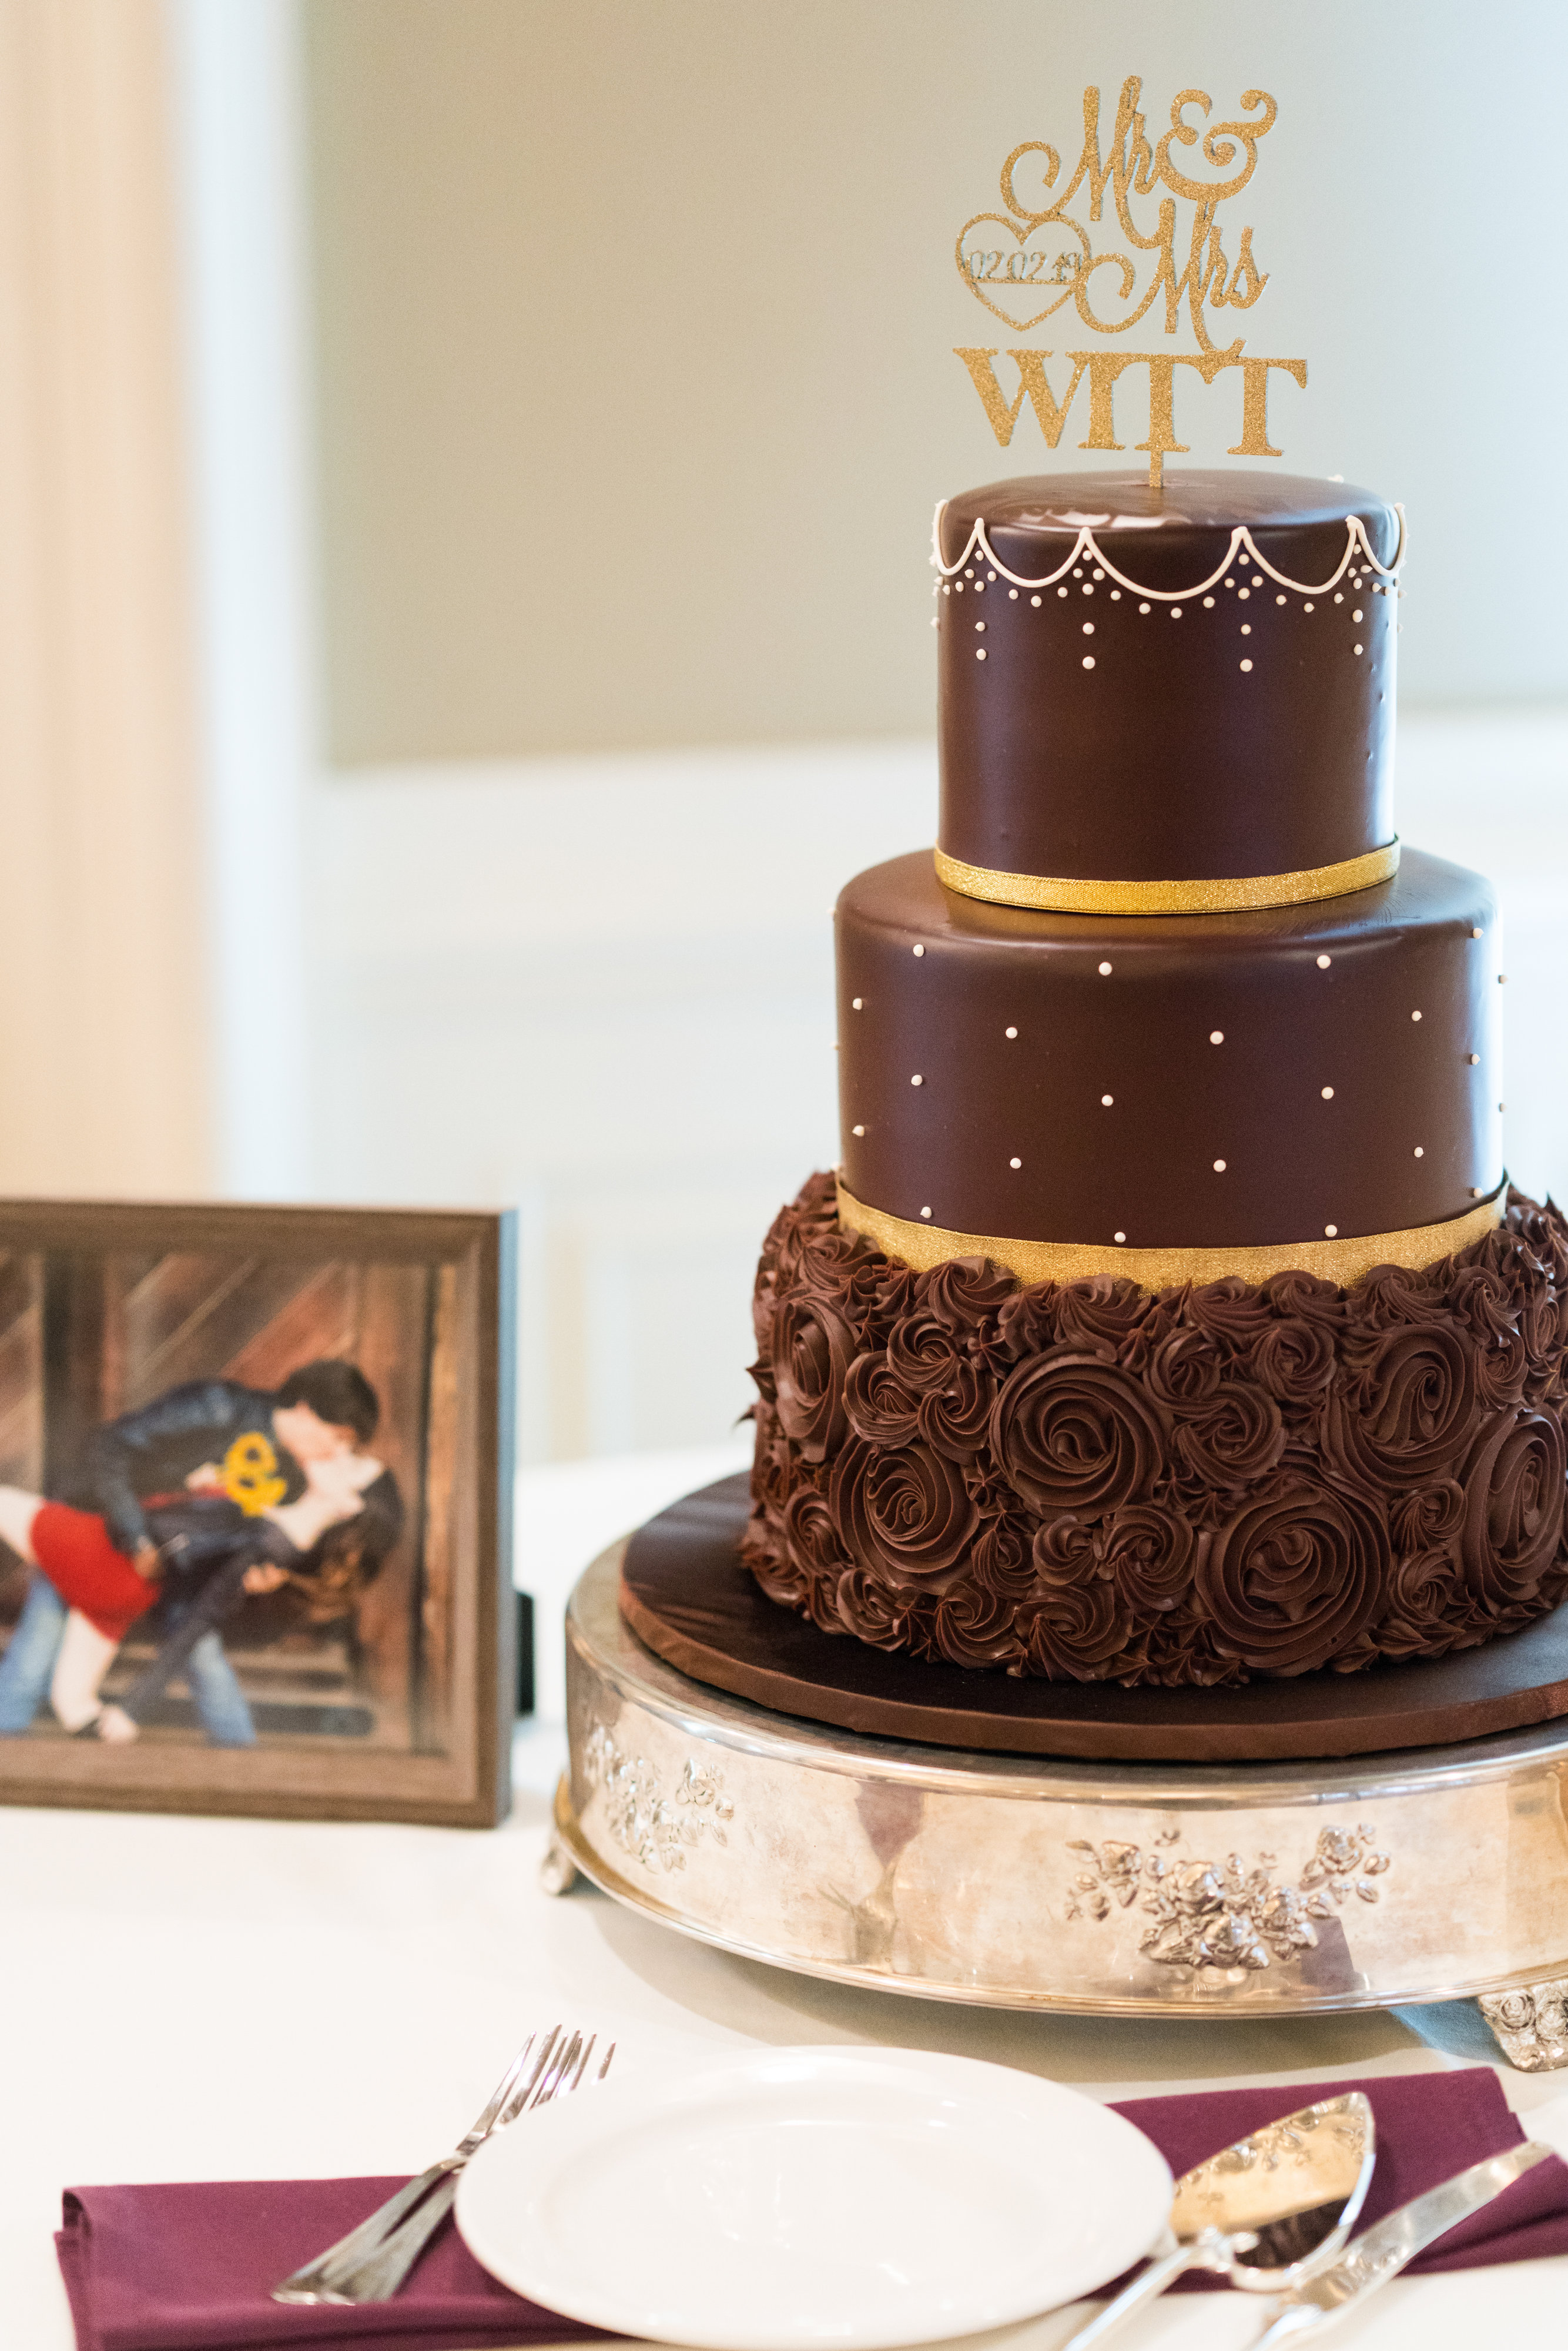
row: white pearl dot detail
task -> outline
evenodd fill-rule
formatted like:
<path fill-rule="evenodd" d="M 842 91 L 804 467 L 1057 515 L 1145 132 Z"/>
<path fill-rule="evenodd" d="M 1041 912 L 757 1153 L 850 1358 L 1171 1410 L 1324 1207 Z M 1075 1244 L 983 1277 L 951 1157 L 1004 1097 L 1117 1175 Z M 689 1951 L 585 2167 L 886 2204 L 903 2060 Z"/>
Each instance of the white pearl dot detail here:
<path fill-rule="evenodd" d="M 1150 611 L 1151 608 L 1150 604 L 1146 601 L 1141 601 L 1138 608 L 1141 614 L 1146 614 Z"/>
<path fill-rule="evenodd" d="M 1480 1059 L 1479 1054 L 1472 1052 L 1466 1057 L 1469 1066 L 1478 1066 Z"/>
<path fill-rule="evenodd" d="M 922 1074 L 913 1074 L 910 1080 L 912 1087 L 921 1087 L 924 1081 Z"/>
<path fill-rule="evenodd" d="M 987 624 L 982 622 L 973 624 L 977 632 L 981 633 L 985 632 Z"/>
<path fill-rule="evenodd" d="M 1170 613 L 1170 617 L 1174 620 L 1178 620 L 1183 616 L 1182 608 L 1178 606 L 1172 606 Z"/>
<path fill-rule="evenodd" d="M 1351 615 L 1354 624 L 1360 624 L 1363 619 L 1363 611 L 1359 609 L 1354 609 Z"/>
<path fill-rule="evenodd" d="M 1082 632 L 1086 635 L 1092 635 L 1094 632 L 1094 624 L 1087 622 L 1082 624 Z"/>
<path fill-rule="evenodd" d="M 923 944 L 915 944 L 911 950 L 915 957 L 923 957 L 925 951 Z"/>
<path fill-rule="evenodd" d="M 1217 1029 L 1209 1033 L 1209 1040 L 1212 1045 L 1218 1045 L 1224 1042 L 1224 1032 Z"/>
<path fill-rule="evenodd" d="M 1009 1166 L 1014 1170 L 1021 1169 L 1021 1159 L 1016 1155 L 1009 1159 Z"/>
<path fill-rule="evenodd" d="M 1016 589 L 1009 589 L 1009 595 L 1010 601 L 1018 601 L 1019 597 L 1019 590 Z"/>
<path fill-rule="evenodd" d="M 1108 960 L 1102 960 L 1098 967 L 1099 976 L 1110 976 L 1113 971 L 1113 964 Z"/>
<path fill-rule="evenodd" d="M 977 662 L 984 662 L 987 657 L 986 648 L 976 648 L 976 658 Z"/>
<path fill-rule="evenodd" d="M 858 1137 L 863 1137 L 865 1131 L 863 1124 L 855 1124 L 852 1130 L 852 1134 Z"/>
<path fill-rule="evenodd" d="M 1302 610 L 1307 613 L 1312 613 L 1315 609 L 1313 601 L 1309 601 L 1304 603 Z"/>
<path fill-rule="evenodd" d="M 1334 1098 L 1334 1089 L 1331 1086 L 1326 1086 L 1321 1089 L 1321 1098 L 1326 1102 Z"/>
<path fill-rule="evenodd" d="M 1113 1096 L 1109 1093 L 1103 1093 L 1101 1098 L 1102 1106 L 1113 1106 Z"/>
<path fill-rule="evenodd" d="M 1095 667 L 1095 661 L 1093 655 L 1085 655 L 1082 660 L 1082 665 L 1084 670 L 1091 671 Z"/>
<path fill-rule="evenodd" d="M 1353 649 L 1354 655 L 1361 656 L 1364 652 L 1364 648 L 1361 643 L 1356 643 Z"/>
<path fill-rule="evenodd" d="M 1032 594 L 1030 601 L 1031 607 L 1038 609 L 1041 604 L 1041 600 L 1040 596 L 1037 594 Z"/>
<path fill-rule="evenodd" d="M 932 1208 L 928 1206 L 924 1206 L 921 1210 L 921 1217 L 925 1219 L 929 1219 L 932 1215 Z"/>
<path fill-rule="evenodd" d="M 1215 599 L 1211 596 L 1206 596 L 1203 600 L 1203 608 L 1207 610 L 1213 609 Z"/>
<path fill-rule="evenodd" d="M 1250 673 L 1254 665 L 1249 658 L 1241 660 L 1239 664 L 1239 668 L 1242 673 Z"/>
<path fill-rule="evenodd" d="M 1479 926 L 1473 926 L 1471 933 L 1472 937 L 1479 940 L 1484 935 L 1483 929 Z"/>
<path fill-rule="evenodd" d="M 1276 596 L 1276 605 L 1281 607 L 1285 605 L 1287 601 L 1285 595 L 1281 593 Z"/>
<path fill-rule="evenodd" d="M 1422 1014 L 1420 1010 L 1416 1009 L 1412 1011 L 1411 1018 L 1412 1021 L 1418 1023 L 1422 1018 Z"/>
<path fill-rule="evenodd" d="M 1223 1158 L 1217 1158 L 1213 1164 L 1214 1172 L 1220 1173 L 1226 1172 L 1227 1163 Z"/>
<path fill-rule="evenodd" d="M 1009 1026 L 1004 1032 L 1007 1039 L 1015 1040 L 1019 1033 L 1017 1026 Z"/>
<path fill-rule="evenodd" d="M 1119 1245 L 1124 1244 L 1127 1237 L 1124 1231 L 1117 1230 L 1113 1235 L 1113 1240 Z"/>
<path fill-rule="evenodd" d="M 1325 969 L 1331 967 L 1332 958 L 1328 954 L 1324 953 L 1319 955 L 1316 958 L 1317 968 Z"/>
<path fill-rule="evenodd" d="M 1414 1150 L 1414 1156 L 1418 1159 L 1424 1157 L 1424 1147 L 1420 1146 L 1416 1146 Z"/>
<path fill-rule="evenodd" d="M 1060 586 L 1057 590 L 1059 598 L 1067 598 L 1069 591 L 1066 586 Z"/>
<path fill-rule="evenodd" d="M 1324 1229 L 1325 1237 L 1331 1238 L 1337 1237 L 1337 1225 L 1331 1223 L 1325 1225 Z"/>
<path fill-rule="evenodd" d="M 857 997 L 852 1000 L 852 1008 L 858 1011 L 863 1008 L 863 998 Z"/>

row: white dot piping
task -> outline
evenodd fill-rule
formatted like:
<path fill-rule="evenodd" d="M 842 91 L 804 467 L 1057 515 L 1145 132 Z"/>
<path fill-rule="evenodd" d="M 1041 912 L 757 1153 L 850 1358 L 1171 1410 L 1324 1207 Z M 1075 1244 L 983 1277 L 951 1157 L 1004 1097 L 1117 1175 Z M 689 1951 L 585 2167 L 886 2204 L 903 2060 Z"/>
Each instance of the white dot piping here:
<path fill-rule="evenodd" d="M 1383 566 L 1375 555 L 1360 516 L 1348 517 L 1346 548 L 1340 564 L 1325 581 L 1314 584 L 1297 580 L 1275 568 L 1257 548 L 1246 525 L 1234 528 L 1224 559 L 1208 577 L 1188 589 L 1166 590 L 1143 585 L 1123 573 L 1101 549 L 1092 528 L 1082 526 L 1070 553 L 1056 569 L 1035 579 L 1010 571 L 990 548 L 983 517 L 976 519 L 962 555 L 949 565 L 941 557 L 940 527 L 947 500 L 936 504 L 934 520 L 932 563 L 946 579 L 952 579 L 977 550 L 1000 576 L 1020 589 L 1036 590 L 1061 582 L 1086 554 L 1122 587 L 1142 597 L 1176 606 L 1202 595 L 1221 580 L 1240 549 L 1279 586 L 1307 596 L 1325 595 L 1354 567 L 1358 545 L 1368 566 L 1385 580 L 1396 580 L 1406 554 L 1406 531 L 1404 507 L 1396 503 L 1394 509 L 1399 518 L 1399 538 L 1391 566 Z"/>

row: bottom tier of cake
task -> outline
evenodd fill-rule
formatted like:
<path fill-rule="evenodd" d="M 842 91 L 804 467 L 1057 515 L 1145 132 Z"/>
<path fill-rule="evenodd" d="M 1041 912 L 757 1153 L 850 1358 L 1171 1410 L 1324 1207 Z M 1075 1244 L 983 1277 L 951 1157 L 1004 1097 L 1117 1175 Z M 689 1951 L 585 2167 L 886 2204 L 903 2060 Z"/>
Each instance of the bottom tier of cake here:
<path fill-rule="evenodd" d="M 778 1217 L 765 1245 L 756 1291 L 757 1451 L 745 1561 L 768 1595 L 830 1630 L 926 1658 L 1058 1679 L 1207 1685 L 1437 1655 L 1520 1629 L 1568 1594 L 1563 1507 L 1568 1490 L 1568 1224 L 1514 1192 L 1499 1228 L 1427 1269 L 1377 1268 L 1346 1290 L 1298 1271 L 1149 1291 L 1116 1277 L 1027 1286 L 984 1259 L 954 1259 L 920 1273 L 841 1229 L 834 1177 L 818 1175 Z"/>

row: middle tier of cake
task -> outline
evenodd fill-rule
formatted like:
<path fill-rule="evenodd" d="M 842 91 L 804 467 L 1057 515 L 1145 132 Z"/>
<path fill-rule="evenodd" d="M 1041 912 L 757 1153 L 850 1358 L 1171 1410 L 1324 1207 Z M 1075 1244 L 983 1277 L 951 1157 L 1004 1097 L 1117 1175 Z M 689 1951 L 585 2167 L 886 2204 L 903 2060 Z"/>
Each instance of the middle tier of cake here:
<path fill-rule="evenodd" d="M 1408 849 L 1395 877 L 1374 889 L 1296 907 L 1204 916 L 1091 917 L 993 905 L 944 890 L 926 851 L 868 870 L 848 883 L 836 910 L 843 1183 L 854 1198 L 888 1217 L 956 1232 L 1104 1249 L 1237 1248 L 1394 1232 L 1461 1218 L 1502 1185 L 1500 990 L 1493 896 L 1480 876 Z"/>

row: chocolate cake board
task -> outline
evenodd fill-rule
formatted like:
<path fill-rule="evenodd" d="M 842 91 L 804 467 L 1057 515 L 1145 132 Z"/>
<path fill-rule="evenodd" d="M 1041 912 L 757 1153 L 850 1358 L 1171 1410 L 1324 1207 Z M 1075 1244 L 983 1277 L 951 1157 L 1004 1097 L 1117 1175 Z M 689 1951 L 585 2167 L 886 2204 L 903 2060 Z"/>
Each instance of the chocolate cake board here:
<path fill-rule="evenodd" d="M 1124 1687 L 1109 1683 L 1057 1683 L 911 1660 L 825 1632 L 765 1596 L 737 1556 L 749 1507 L 745 1474 L 728 1477 L 676 1502 L 632 1536 L 622 1567 L 621 1614 L 642 1642 L 682 1674 L 771 1709 L 862 1734 L 962 1750 L 1193 1764 L 1324 1759 L 1452 1744 L 1568 1716 L 1568 1604 L 1520 1633 L 1437 1660 L 1251 1682 L 1238 1687 Z"/>

